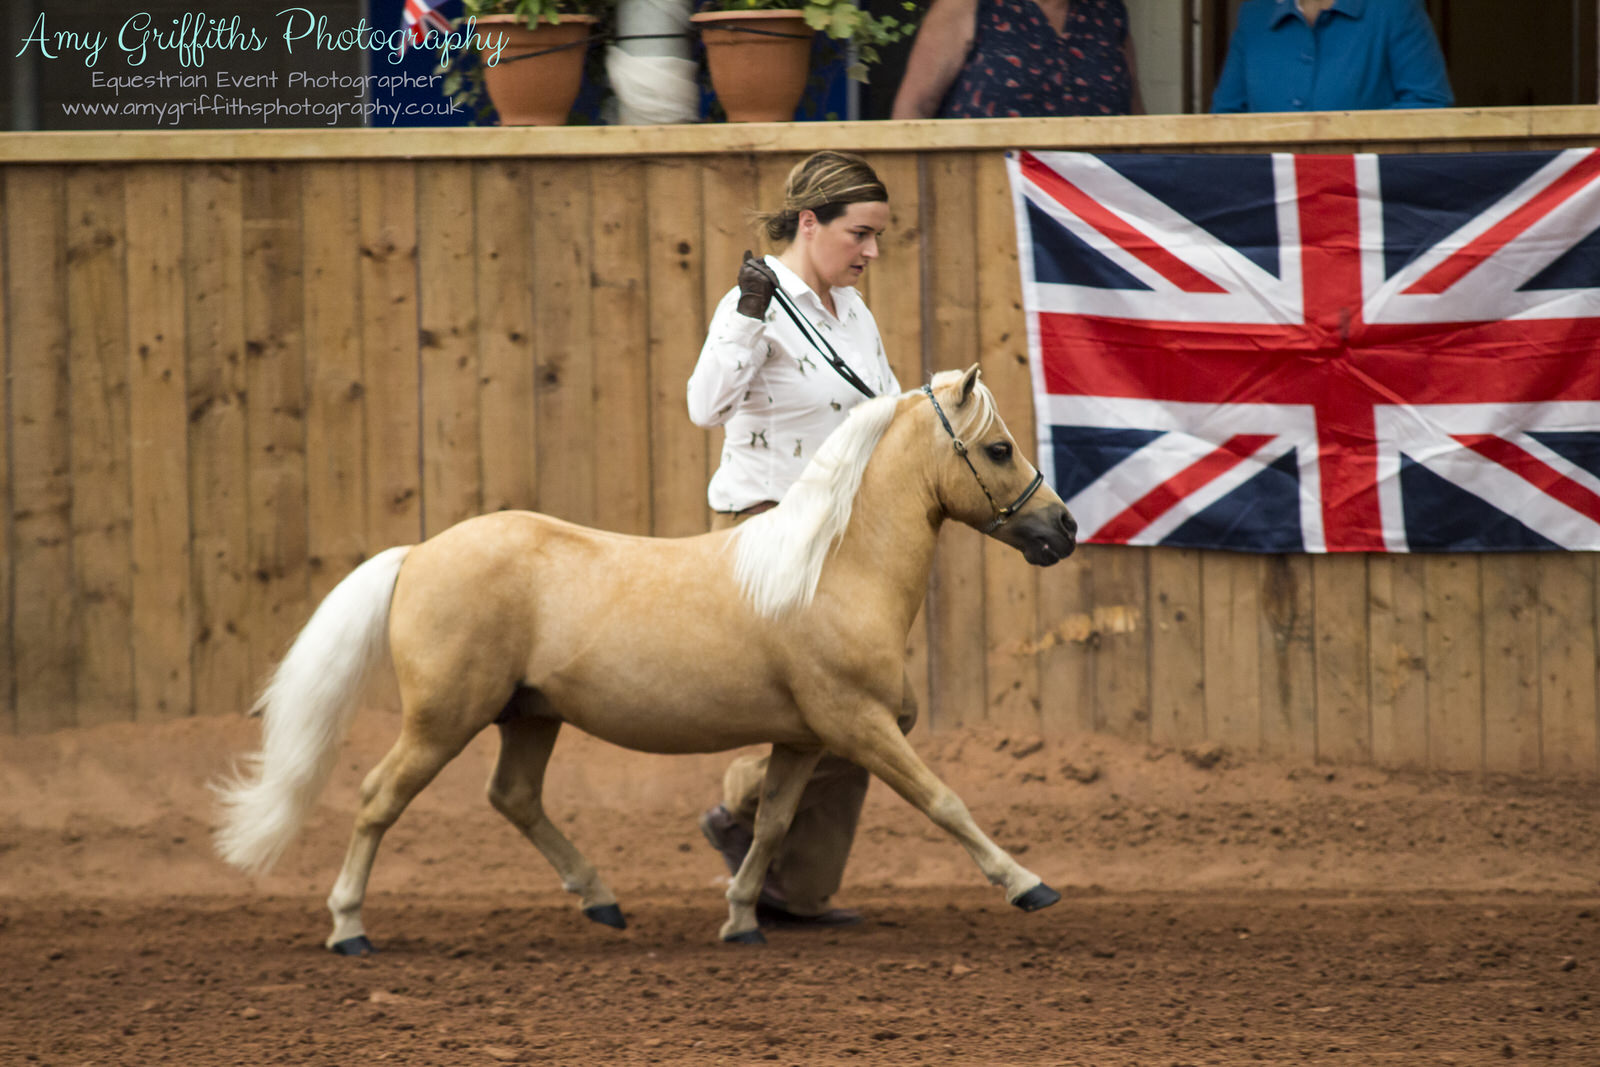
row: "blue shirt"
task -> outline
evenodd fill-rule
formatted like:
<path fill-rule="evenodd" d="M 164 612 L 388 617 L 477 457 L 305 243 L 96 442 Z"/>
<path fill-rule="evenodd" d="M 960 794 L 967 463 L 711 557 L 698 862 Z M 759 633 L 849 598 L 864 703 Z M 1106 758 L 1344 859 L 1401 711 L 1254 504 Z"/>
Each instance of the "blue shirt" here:
<path fill-rule="evenodd" d="M 1453 98 L 1439 45 L 1419 0 L 1339 0 L 1308 26 L 1294 0 L 1246 0 L 1239 9 L 1237 26 L 1213 96 L 1213 113 L 1442 107 L 1452 106 Z"/>

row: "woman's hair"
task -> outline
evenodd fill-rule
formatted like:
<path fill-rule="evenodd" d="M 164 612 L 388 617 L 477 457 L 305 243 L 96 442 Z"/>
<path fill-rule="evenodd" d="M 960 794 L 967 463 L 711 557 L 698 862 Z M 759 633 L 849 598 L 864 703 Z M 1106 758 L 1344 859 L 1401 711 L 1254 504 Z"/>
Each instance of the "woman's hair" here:
<path fill-rule="evenodd" d="M 781 245 L 792 241 L 797 234 L 799 215 L 802 210 L 813 210 L 820 223 L 827 224 L 843 214 L 849 204 L 863 202 L 888 202 L 887 190 L 869 164 L 859 156 L 830 150 L 815 153 L 794 167 L 786 179 L 783 206 L 776 211 L 754 213 L 754 221 L 771 242 Z"/>

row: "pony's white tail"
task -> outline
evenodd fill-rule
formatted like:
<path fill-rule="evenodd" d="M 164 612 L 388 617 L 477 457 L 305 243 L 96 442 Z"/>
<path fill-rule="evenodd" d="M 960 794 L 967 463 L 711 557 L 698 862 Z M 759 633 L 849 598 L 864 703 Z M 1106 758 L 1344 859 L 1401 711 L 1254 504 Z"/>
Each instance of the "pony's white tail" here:
<path fill-rule="evenodd" d="M 349 574 L 322 601 L 268 682 L 253 710 L 262 714 L 262 749 L 246 758 L 243 771 L 214 787 L 220 801 L 221 823 L 214 838 L 217 851 L 227 863 L 254 874 L 270 869 L 291 842 L 332 772 L 337 749 L 359 705 L 368 677 L 387 660 L 387 625 L 391 594 L 410 546 L 398 546 L 379 553 Z"/>

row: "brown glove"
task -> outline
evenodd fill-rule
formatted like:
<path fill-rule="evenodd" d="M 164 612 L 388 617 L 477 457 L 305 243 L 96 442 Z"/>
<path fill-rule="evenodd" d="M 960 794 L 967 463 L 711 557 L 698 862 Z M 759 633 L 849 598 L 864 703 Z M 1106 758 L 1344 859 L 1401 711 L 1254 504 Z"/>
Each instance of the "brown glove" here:
<path fill-rule="evenodd" d="M 737 305 L 737 312 L 747 317 L 760 320 L 764 318 L 767 308 L 777 289 L 778 281 L 774 272 L 760 259 L 755 258 L 747 249 L 737 278 L 740 294 Z"/>

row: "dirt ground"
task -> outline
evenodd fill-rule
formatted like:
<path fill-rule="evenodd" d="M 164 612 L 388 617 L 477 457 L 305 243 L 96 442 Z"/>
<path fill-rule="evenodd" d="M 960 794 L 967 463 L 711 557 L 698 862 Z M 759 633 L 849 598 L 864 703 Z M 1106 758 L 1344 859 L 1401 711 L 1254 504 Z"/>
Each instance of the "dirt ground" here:
<path fill-rule="evenodd" d="M 1600 785 L 1410 775 L 1189 756 L 1097 738 L 1036 739 L 973 730 L 916 738 L 918 747 L 995 838 L 1066 895 L 1056 908 L 1025 916 L 984 884 L 961 850 L 880 785 L 871 792 L 841 903 L 864 911 L 862 925 L 829 932 L 771 931 L 760 949 L 718 944 L 725 873 L 694 827 L 727 758 L 637 756 L 576 735 L 562 737 L 550 773 L 546 805 L 608 877 L 631 921 L 624 933 L 587 923 L 537 855 L 482 799 L 496 740 L 482 737 L 424 793 L 383 844 L 365 917 L 379 954 L 355 961 L 327 954 L 325 896 L 341 857 L 360 777 L 393 739 L 395 716 L 374 711 L 359 718 L 336 777 L 301 840 L 274 874 L 251 881 L 210 856 L 206 781 L 254 743 L 254 723 L 221 718 L 0 739 L 0 1064 L 559 1064 L 1478 1064 L 1513 1060 L 1600 1065 Z"/>

